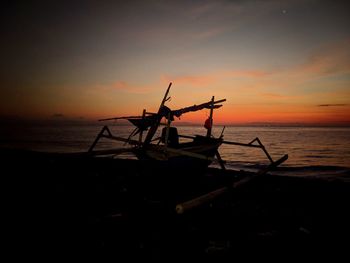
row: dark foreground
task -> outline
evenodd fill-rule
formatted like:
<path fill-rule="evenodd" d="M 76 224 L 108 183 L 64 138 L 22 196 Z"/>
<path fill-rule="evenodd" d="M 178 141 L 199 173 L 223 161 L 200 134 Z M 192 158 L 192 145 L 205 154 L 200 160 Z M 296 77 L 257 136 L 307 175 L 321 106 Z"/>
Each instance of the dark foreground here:
<path fill-rule="evenodd" d="M 223 173 L 215 169 L 210 169 L 203 174 L 198 171 L 169 171 L 148 166 L 133 160 L 114 160 L 106 158 L 95 159 L 84 157 L 34 153 L 18 151 L 1 150 L 3 200 L 5 204 L 6 239 L 11 248 L 17 252 L 29 251 L 33 254 L 49 253 L 53 257 L 69 252 L 77 252 L 86 255 L 97 252 L 112 252 L 115 258 L 170 259 L 215 259 L 240 256 L 254 256 L 254 251 L 263 251 L 267 254 L 282 250 L 292 255 L 300 252 L 313 251 L 319 254 L 330 248 L 341 248 L 349 244 L 350 236 L 350 218 L 349 213 L 350 185 L 341 179 L 329 180 L 298 178 L 266 175 L 257 178 L 241 188 L 233 190 L 205 205 L 180 215 L 176 214 L 175 209 L 176 204 L 215 189 L 232 183 L 249 174 L 234 172 Z"/>

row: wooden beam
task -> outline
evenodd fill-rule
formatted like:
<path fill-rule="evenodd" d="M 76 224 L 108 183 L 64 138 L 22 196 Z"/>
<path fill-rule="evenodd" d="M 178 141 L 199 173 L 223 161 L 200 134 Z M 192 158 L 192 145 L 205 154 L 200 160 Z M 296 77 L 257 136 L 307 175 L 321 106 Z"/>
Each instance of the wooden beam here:
<path fill-rule="evenodd" d="M 140 129 L 139 139 L 139 143 L 142 143 L 143 129 Z M 146 109 L 144 109 L 142 115 L 142 119 L 144 119 L 146 114 Z"/>
<path fill-rule="evenodd" d="M 229 191 L 229 190 L 237 188 L 242 186 L 246 184 L 258 176 L 260 176 L 264 175 L 288 159 L 288 155 L 284 155 L 284 156 L 275 162 L 271 164 L 267 167 L 263 169 L 262 169 L 253 175 L 248 177 L 246 177 L 238 181 L 233 183 L 229 188 L 229 186 L 223 187 L 193 199 L 182 203 L 178 204 L 175 209 L 178 214 L 181 214 L 187 211 L 211 201 Z"/>
<path fill-rule="evenodd" d="M 192 136 L 182 135 L 178 135 L 179 137 L 184 138 L 194 139 L 196 137 Z"/>
<path fill-rule="evenodd" d="M 172 83 L 170 81 L 170 83 L 165 94 L 161 103 L 157 114 L 158 114 L 157 120 L 155 122 L 150 128 L 146 136 L 144 143 L 146 145 L 148 145 L 151 141 L 158 128 L 159 124 L 161 120 L 162 116 L 159 117 L 161 110 L 168 98 L 167 97 L 171 87 Z"/>
<path fill-rule="evenodd" d="M 272 158 L 265 148 L 265 147 L 261 142 L 259 138 L 256 138 L 256 139 L 259 144 L 260 146 L 261 144 L 261 148 L 264 152 L 266 156 L 267 156 L 271 163 L 272 163 L 274 162 Z"/>
<path fill-rule="evenodd" d="M 101 135 L 101 137 L 102 137 L 118 141 L 125 142 L 132 145 L 140 145 L 143 144 L 138 141 L 130 139 L 125 139 L 127 138 L 120 137 L 109 135 Z"/>
<path fill-rule="evenodd" d="M 213 116 L 214 100 L 214 96 L 212 96 L 210 108 L 210 114 L 209 118 L 210 124 L 207 131 L 207 137 L 210 137 L 211 136 L 213 121 Z"/>
<path fill-rule="evenodd" d="M 171 122 L 171 118 L 170 117 L 171 114 L 170 111 L 167 117 L 167 124 L 166 129 L 165 142 L 164 142 L 166 149 L 168 145 L 168 143 L 169 135 Z"/>
<path fill-rule="evenodd" d="M 94 155 L 106 155 L 110 154 L 117 155 L 128 152 L 133 152 L 133 148 L 119 148 L 115 149 L 101 150 L 93 151 L 89 152 L 89 154 Z"/>
<path fill-rule="evenodd" d="M 88 152 L 92 152 L 94 148 L 99 140 L 103 135 L 104 131 L 107 131 L 111 136 L 111 134 L 107 126 L 103 126 L 103 127 L 95 139 L 93 143 L 90 147 L 88 151 Z"/>
<path fill-rule="evenodd" d="M 227 141 L 224 140 L 222 143 L 224 144 L 235 145 L 249 147 L 262 148 L 262 146 L 261 145 L 257 145 L 242 143 Z"/>
<path fill-rule="evenodd" d="M 223 169 L 221 170 L 226 170 L 226 168 L 224 164 L 224 161 L 222 159 L 220 154 L 218 150 L 217 149 L 216 153 L 215 153 L 221 168 Z"/>
<path fill-rule="evenodd" d="M 107 121 L 112 120 L 127 119 L 133 119 L 142 117 L 140 116 L 124 116 L 122 117 L 116 117 L 110 118 L 100 119 L 97 121 Z"/>
<path fill-rule="evenodd" d="M 177 153 L 178 154 L 187 156 L 191 157 L 205 160 L 209 161 L 213 161 L 214 159 L 215 158 L 205 156 L 205 155 L 200 154 L 188 151 L 177 149 L 172 148 L 168 147 L 167 149 L 166 147 L 166 151 L 173 153 Z"/>

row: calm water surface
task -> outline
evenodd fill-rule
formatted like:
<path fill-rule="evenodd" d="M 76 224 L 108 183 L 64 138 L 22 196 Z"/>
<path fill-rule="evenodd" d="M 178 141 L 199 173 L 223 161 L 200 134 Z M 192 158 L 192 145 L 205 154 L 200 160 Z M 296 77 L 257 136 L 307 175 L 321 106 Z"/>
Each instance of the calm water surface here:
<path fill-rule="evenodd" d="M 278 173 L 300 176 L 307 175 L 328 175 L 332 176 L 349 174 L 350 168 L 350 128 L 342 127 L 226 127 L 224 134 L 224 140 L 248 143 L 258 136 L 271 155 L 275 160 L 285 154 L 289 154 L 289 159 L 282 165 Z M 21 148 L 41 151 L 60 152 L 78 152 L 87 150 L 102 127 L 98 125 L 37 125 L 33 126 L 4 127 L 0 127 L 0 147 Z M 220 152 L 228 168 L 255 170 L 270 163 L 263 152 L 259 149 L 228 145 L 221 145 Z M 191 135 L 200 134 L 204 135 L 206 131 L 202 126 L 178 126 L 179 134 Z M 109 126 L 115 135 L 127 137 L 132 130 L 133 126 Z M 122 143 L 105 140 L 101 140 L 98 148 L 122 147 Z M 214 136 L 220 136 L 223 127 L 218 126 L 213 129 Z M 132 156 L 123 156 L 127 158 Z"/>

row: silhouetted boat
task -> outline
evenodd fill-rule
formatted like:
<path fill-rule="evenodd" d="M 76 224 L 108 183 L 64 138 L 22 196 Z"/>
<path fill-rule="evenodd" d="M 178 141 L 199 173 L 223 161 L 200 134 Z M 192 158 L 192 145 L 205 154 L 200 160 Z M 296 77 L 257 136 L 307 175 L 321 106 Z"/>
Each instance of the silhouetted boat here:
<path fill-rule="evenodd" d="M 85 248 L 110 247 L 119 254 L 130 256 L 147 252 L 165 254 L 187 256 L 188 252 L 195 256 L 202 255 L 207 256 L 211 246 L 224 240 L 225 246 L 220 253 L 224 254 L 228 251 L 236 256 L 239 246 L 251 248 L 252 243 L 263 245 L 269 240 L 281 241 L 298 239 L 308 245 L 311 241 L 334 242 L 339 235 L 344 240 L 349 234 L 349 218 L 346 207 L 350 192 L 348 183 L 332 182 L 299 177 L 264 175 L 287 159 L 286 154 L 275 162 L 257 137 L 249 143 L 230 142 L 224 140 L 223 131 L 217 139 L 211 135 L 213 110 L 226 100 L 215 100 L 173 111 L 164 105 L 168 98 L 169 86 L 158 112 L 149 114 L 144 110 L 142 116 L 119 117 L 114 119 L 128 119 L 136 128 L 127 138 L 114 136 L 106 125 L 102 129 L 88 152 L 69 154 L 31 152 L 15 150 L 0 150 L 0 157 L 4 164 L 3 171 L 10 171 L 3 177 L 11 182 L 4 184 L 17 202 L 9 212 L 17 218 L 14 229 L 23 228 L 26 237 L 38 236 L 42 247 L 55 245 L 61 251 L 64 246 L 76 248 L 78 243 Z M 271 163 L 255 173 L 242 171 L 225 170 L 225 162 L 220 158 L 219 149 L 222 144 L 261 148 Z M 171 126 L 174 117 L 187 112 L 210 108 L 210 117 L 206 122 L 207 134 L 192 136 L 178 134 L 176 127 Z M 95 146 L 101 137 L 125 142 L 132 147 L 95 150 Z M 124 152 L 133 152 L 138 159 L 102 158 L 106 155 L 117 156 Z M 163 118 L 167 121 L 159 137 L 154 138 Z M 207 167 L 215 158 L 220 163 L 221 169 Z M 190 142 L 180 142 L 180 138 L 188 138 Z M 144 171 L 144 164 L 152 169 Z M 189 212 L 189 216 L 177 216 Z M 196 250 L 193 244 L 201 244 Z M 38 244 L 29 241 L 24 244 Z M 145 130 L 148 134 L 143 138 Z M 200 169 L 206 169 L 204 174 Z"/>
<path fill-rule="evenodd" d="M 226 102 L 226 99 L 215 100 L 214 95 L 210 101 L 204 103 L 183 108 L 176 110 L 172 110 L 164 105 L 170 98 L 168 95 L 172 83 L 170 83 L 163 98 L 157 113 L 151 113 L 144 110 L 141 116 L 131 116 L 102 119 L 99 121 L 105 121 L 122 119 L 126 119 L 136 126 L 128 138 L 119 137 L 112 134 L 108 126 L 104 126 L 89 149 L 89 154 L 94 155 L 111 155 L 116 156 L 122 153 L 128 152 L 134 154 L 146 168 L 157 169 L 168 173 L 174 171 L 189 172 L 193 175 L 201 174 L 201 171 L 205 171 L 209 164 L 216 159 L 220 165 L 221 169 L 226 171 L 225 163 L 222 159 L 218 150 L 221 145 L 225 144 L 248 147 L 253 147 L 262 149 L 270 161 L 270 165 L 254 174 L 235 183 L 232 187 L 234 188 L 246 183 L 256 176 L 265 174 L 288 159 L 288 154 L 274 162 L 258 137 L 248 143 L 233 142 L 223 140 L 225 126 L 217 139 L 212 135 L 213 117 L 214 110 L 223 106 L 219 103 Z M 171 126 L 175 116 L 176 118 L 188 112 L 198 111 L 205 109 L 210 109 L 210 114 L 204 126 L 207 130 L 206 136 L 201 135 L 191 136 L 178 134 L 177 128 Z M 228 190 L 228 187 L 223 187 L 177 206 L 177 211 L 180 213 L 195 206 L 199 205 L 220 195 Z M 101 138 L 105 138 L 120 141 L 132 146 L 128 148 L 120 148 L 104 150 L 95 150 L 95 146 Z M 155 138 L 154 137 L 160 125 L 164 125 L 160 136 Z M 180 137 L 192 140 L 188 142 L 180 142 Z M 144 139 L 142 133 L 148 131 Z M 133 139 L 136 135 L 138 135 L 138 139 Z M 166 122 L 162 123 L 163 118 Z"/>
<path fill-rule="evenodd" d="M 134 154 L 139 160 L 150 161 L 155 166 L 155 161 L 163 167 L 182 169 L 187 169 L 194 168 L 201 169 L 207 167 L 216 158 L 222 169 L 226 168 L 218 150 L 222 144 L 226 144 L 261 148 L 269 159 L 273 164 L 273 160 L 259 139 L 257 138 L 249 143 L 242 143 L 226 141 L 223 138 L 224 128 L 217 139 L 212 135 L 213 117 L 214 110 L 223 106 L 219 103 L 225 103 L 226 99 L 215 100 L 214 95 L 210 101 L 204 103 L 175 110 L 168 108 L 165 104 L 170 98 L 168 96 L 172 83 L 170 83 L 163 98 L 157 113 L 153 113 L 143 110 L 142 116 L 127 116 L 102 119 L 99 121 L 104 121 L 126 119 L 136 127 L 128 138 L 124 138 L 112 135 L 108 126 L 104 126 L 89 149 L 89 153 L 95 155 L 102 155 L 111 154 L 115 156 L 122 153 L 129 152 Z M 198 110 L 209 109 L 210 114 L 204 126 L 207 130 L 206 136 L 200 135 L 191 136 L 178 134 L 177 128 L 171 126 L 175 116 L 176 118 L 188 112 L 200 111 Z M 100 138 L 105 138 L 124 142 L 132 146 L 129 148 L 121 148 L 98 151 L 94 150 L 96 145 Z M 155 138 L 155 134 L 161 125 L 166 126 L 162 128 L 161 136 Z M 188 142 L 180 142 L 180 137 L 192 140 Z M 143 132 L 148 131 L 147 134 L 143 141 Z M 165 122 L 161 123 L 164 118 Z M 133 138 L 138 135 L 137 139 Z"/>

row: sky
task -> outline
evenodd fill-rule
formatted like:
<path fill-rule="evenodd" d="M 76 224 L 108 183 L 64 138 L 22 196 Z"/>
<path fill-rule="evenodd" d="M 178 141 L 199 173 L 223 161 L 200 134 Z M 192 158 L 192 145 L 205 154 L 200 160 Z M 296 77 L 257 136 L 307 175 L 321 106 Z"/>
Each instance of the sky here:
<path fill-rule="evenodd" d="M 167 86 L 172 82 L 168 107 L 176 109 L 209 101 L 213 95 L 217 99 L 227 99 L 223 107 L 214 112 L 214 122 L 226 124 L 263 123 L 287 123 L 350 124 L 350 5 L 345 1 L 290 0 L 266 1 L 154 1 L 6 1 L 1 7 L 0 118 L 41 119 L 63 118 L 96 120 L 100 118 L 141 114 L 143 109 L 156 113 Z M 184 115 L 180 121 L 201 123 L 208 117 L 208 110 Z"/>

